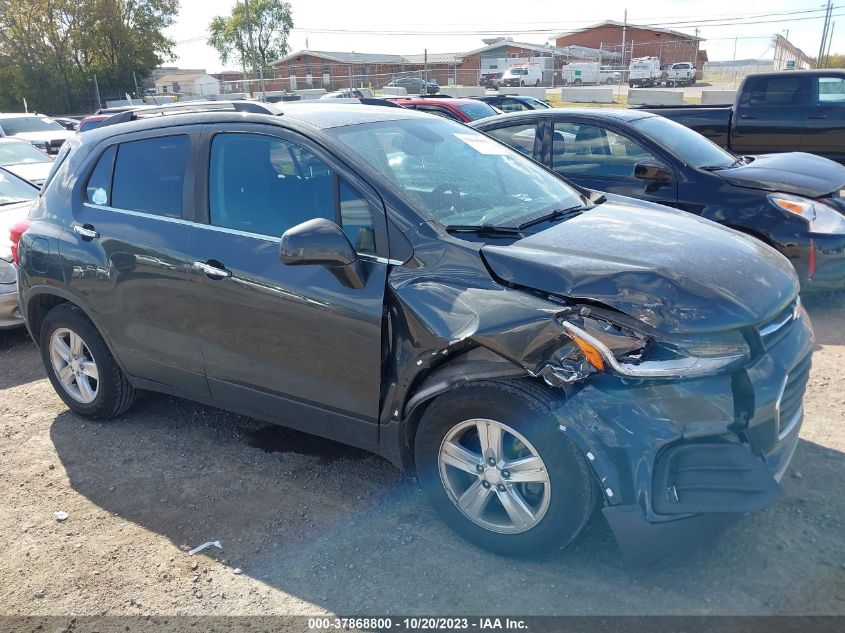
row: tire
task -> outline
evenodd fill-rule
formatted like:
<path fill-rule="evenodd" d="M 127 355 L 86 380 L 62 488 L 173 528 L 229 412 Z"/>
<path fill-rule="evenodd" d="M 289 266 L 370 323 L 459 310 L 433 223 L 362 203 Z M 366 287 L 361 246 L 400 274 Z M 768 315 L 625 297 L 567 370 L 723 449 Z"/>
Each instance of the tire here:
<path fill-rule="evenodd" d="M 607 79 L 605 83 L 608 85 L 612 85 L 615 83 L 613 78 L 611 77 Z"/>
<path fill-rule="evenodd" d="M 635 86 L 634 82 L 629 82 L 629 88 L 634 88 Z"/>
<path fill-rule="evenodd" d="M 576 78 L 573 83 L 574 83 L 575 86 L 581 86 L 583 82 L 582 81 L 580 78 Z"/>
<path fill-rule="evenodd" d="M 71 410 L 84 417 L 95 419 L 108 419 L 119 415 L 129 409 L 135 402 L 137 393 L 122 372 L 95 326 L 79 308 L 71 304 L 60 304 L 47 314 L 41 327 L 39 344 L 43 363 L 54 389 Z M 63 355 L 63 351 L 70 354 L 70 363 Z M 60 372 L 64 375 L 66 383 L 60 377 Z M 59 342 L 66 344 L 63 349 Z"/>
<path fill-rule="evenodd" d="M 515 556 L 540 555 L 552 548 L 564 546 L 577 536 L 587 521 L 596 503 L 596 487 L 587 463 L 578 448 L 559 428 L 559 423 L 551 412 L 552 401 L 546 388 L 526 380 L 503 380 L 468 383 L 440 395 L 424 413 L 416 436 L 415 453 L 418 477 L 433 506 L 447 524 L 465 539 L 482 548 L 501 554 Z M 483 460 L 478 428 L 498 428 L 504 431 L 495 466 Z M 540 457 L 531 465 L 544 467 L 518 476 L 507 471 L 507 466 L 527 456 Z M 457 506 L 459 500 L 473 498 L 486 499 L 472 519 Z M 539 480 L 546 477 L 543 483 L 514 483 L 517 476 Z M 456 454 L 463 468 L 446 461 L 444 455 L 451 461 Z M 522 503 L 523 512 L 515 510 L 514 499 Z M 510 504 L 511 510 L 506 510 L 502 500 Z"/>
<path fill-rule="evenodd" d="M 519 85 L 520 87 L 524 87 L 524 84 L 525 86 L 524 80 L 520 80 Z"/>

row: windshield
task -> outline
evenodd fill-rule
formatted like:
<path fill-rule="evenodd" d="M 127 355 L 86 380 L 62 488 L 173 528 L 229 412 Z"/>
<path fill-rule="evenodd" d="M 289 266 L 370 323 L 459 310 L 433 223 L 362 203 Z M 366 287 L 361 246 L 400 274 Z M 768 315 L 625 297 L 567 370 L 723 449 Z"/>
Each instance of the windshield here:
<path fill-rule="evenodd" d="M 24 181 L 12 175 L 5 171 L 0 170 L 0 206 L 30 200 L 34 200 L 38 195 L 38 190 Z"/>
<path fill-rule="evenodd" d="M 5 142 L 0 144 L 0 166 L 30 163 L 37 163 L 50 162 L 52 159 L 45 153 L 37 149 L 27 142 Z"/>
<path fill-rule="evenodd" d="M 457 106 L 459 110 L 469 117 L 471 120 L 475 120 L 495 115 L 498 113 L 489 104 L 482 102 L 466 104 Z"/>
<path fill-rule="evenodd" d="M 630 122 L 632 126 L 679 157 L 682 161 L 696 168 L 728 168 L 735 164 L 735 157 L 718 146 L 700 134 L 680 124 L 660 116 L 650 116 Z"/>
<path fill-rule="evenodd" d="M 47 117 L 33 116 L 22 116 L 18 118 L 8 118 L 0 119 L 0 124 L 7 135 L 13 135 L 22 133 L 37 132 L 62 131 L 67 131 L 62 126 L 53 120 Z"/>
<path fill-rule="evenodd" d="M 328 132 L 351 149 L 391 182 L 408 203 L 423 215 L 446 226 L 518 226 L 529 218 L 561 209 L 581 207 L 584 201 L 579 193 L 529 159 L 479 132 L 441 118 L 427 117 L 378 122 L 334 128 Z"/>

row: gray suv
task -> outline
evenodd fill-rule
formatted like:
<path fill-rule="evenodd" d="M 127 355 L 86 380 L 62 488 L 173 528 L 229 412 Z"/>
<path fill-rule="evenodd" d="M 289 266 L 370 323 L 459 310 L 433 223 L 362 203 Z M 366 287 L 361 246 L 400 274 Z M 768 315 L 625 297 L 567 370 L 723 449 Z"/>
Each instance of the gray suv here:
<path fill-rule="evenodd" d="M 641 566 L 695 546 L 709 533 L 771 503 L 797 443 L 812 347 L 811 326 L 797 299 L 798 281 L 788 260 L 762 242 L 684 212 L 578 187 L 506 146 L 462 124 L 410 110 L 360 105 L 233 102 L 125 112 L 67 143 L 15 243 L 22 312 L 56 392 L 79 416 L 104 419 L 126 412 L 140 390 L 170 393 L 364 448 L 416 473 L 437 511 L 460 534 L 480 546 L 506 554 L 538 554 L 571 541 L 600 506 L 630 563 Z"/>

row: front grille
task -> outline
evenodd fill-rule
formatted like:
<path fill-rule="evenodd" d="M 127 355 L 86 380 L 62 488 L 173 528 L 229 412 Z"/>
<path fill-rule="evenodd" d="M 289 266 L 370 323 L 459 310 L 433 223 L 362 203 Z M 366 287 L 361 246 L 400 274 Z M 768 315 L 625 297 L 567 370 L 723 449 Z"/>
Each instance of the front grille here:
<path fill-rule="evenodd" d="M 778 402 L 778 433 L 779 439 L 783 439 L 789 433 L 801 414 L 802 403 L 811 368 L 811 358 L 809 354 L 789 372 L 780 398 Z"/>
<path fill-rule="evenodd" d="M 797 297 L 796 299 L 768 320 L 758 326 L 758 330 L 764 349 L 769 350 L 785 337 L 787 336 L 797 321 L 798 309 L 801 300 Z"/>

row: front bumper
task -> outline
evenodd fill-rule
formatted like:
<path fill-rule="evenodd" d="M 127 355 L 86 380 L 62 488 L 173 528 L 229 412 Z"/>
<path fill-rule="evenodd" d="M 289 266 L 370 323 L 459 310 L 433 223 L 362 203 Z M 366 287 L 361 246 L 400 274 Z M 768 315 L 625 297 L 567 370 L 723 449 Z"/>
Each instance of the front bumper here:
<path fill-rule="evenodd" d="M 628 565 L 634 568 L 646 568 L 692 549 L 744 515 L 769 505 L 780 495 L 779 483 L 797 447 L 803 415 L 801 404 L 810 368 L 812 329 L 804 314 L 779 332 L 776 340 L 745 369 L 728 375 L 670 381 L 628 381 L 601 374 L 559 407 L 560 428 L 583 450 L 604 494 L 604 512 Z"/>
<path fill-rule="evenodd" d="M 0 287 L 0 329 L 7 329 L 22 326 L 24 322 L 20 313 L 18 302 L 17 284 L 5 284 Z"/>

